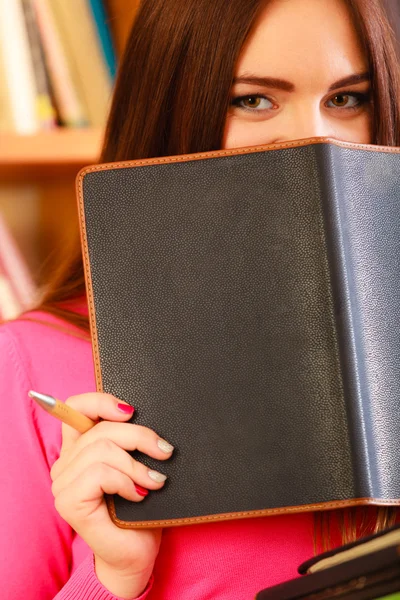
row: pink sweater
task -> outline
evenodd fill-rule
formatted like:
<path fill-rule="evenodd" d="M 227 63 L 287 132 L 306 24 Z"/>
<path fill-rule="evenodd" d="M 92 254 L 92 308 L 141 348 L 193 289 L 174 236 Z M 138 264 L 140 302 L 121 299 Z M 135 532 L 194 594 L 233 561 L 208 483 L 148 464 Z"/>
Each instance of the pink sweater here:
<path fill-rule="evenodd" d="M 72 395 L 96 390 L 90 343 L 44 324 L 19 320 L 0 326 L 0 395 L 2 403 L 0 426 L 0 453 L 2 464 L 0 483 L 0 542 L 1 546 L 0 585 L 2 597 L 18 600 L 33 598 L 43 600 L 116 600 L 115 596 L 102 586 L 94 573 L 92 551 L 57 513 L 54 507 L 49 470 L 58 457 L 61 441 L 61 424 L 30 400 L 27 393 L 30 389 L 53 395 L 63 400 Z M 313 521 L 311 513 L 225 522 L 164 530 L 161 548 L 154 571 L 154 579 L 140 598 L 148 600 L 252 600 L 258 590 L 296 576 L 296 569 L 299 563 L 313 555 Z M 56 318 L 37 313 L 34 317 L 57 323 Z"/>

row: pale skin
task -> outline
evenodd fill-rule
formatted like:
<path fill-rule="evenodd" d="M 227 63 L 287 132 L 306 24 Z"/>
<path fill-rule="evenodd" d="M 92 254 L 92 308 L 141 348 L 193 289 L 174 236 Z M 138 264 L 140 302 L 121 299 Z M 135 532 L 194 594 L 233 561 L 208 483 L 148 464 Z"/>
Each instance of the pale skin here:
<path fill-rule="evenodd" d="M 368 67 L 345 6 L 341 0 L 273 0 L 262 13 L 239 59 L 235 75 L 236 81 L 232 90 L 232 103 L 226 122 L 223 147 L 230 148 L 266 144 L 322 136 L 358 143 L 371 143 L 372 113 Z M 97 577 L 113 594 L 129 600 L 140 595 L 148 583 L 160 546 L 161 530 L 125 530 L 114 525 L 109 517 L 103 493 L 120 495 L 134 502 L 144 501 L 133 485 L 138 484 L 154 493 L 165 485 L 152 480 L 146 468 L 126 452 L 137 449 L 162 462 L 173 455 L 158 446 L 159 435 L 149 429 L 125 422 L 131 417 L 117 408 L 118 399 L 106 394 L 92 393 L 69 398 L 67 403 L 94 420 L 105 419 L 83 435 L 66 425 L 62 426 L 62 447 L 60 456 L 51 469 L 56 509 L 93 550 Z"/>
<path fill-rule="evenodd" d="M 231 148 L 265 144 L 322 136 L 358 143 L 371 143 L 371 118 L 370 87 L 367 62 L 355 33 L 347 8 L 341 0 L 275 0 L 267 5 L 239 59 L 235 75 L 236 82 L 232 90 L 233 104 L 227 118 L 224 137 L 224 148 Z"/>

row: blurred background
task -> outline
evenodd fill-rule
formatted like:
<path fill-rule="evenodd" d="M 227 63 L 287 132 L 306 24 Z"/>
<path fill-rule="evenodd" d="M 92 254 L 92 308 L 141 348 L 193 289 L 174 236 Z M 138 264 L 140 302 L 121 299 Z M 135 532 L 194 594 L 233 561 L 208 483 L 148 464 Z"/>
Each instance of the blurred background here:
<path fill-rule="evenodd" d="M 80 168 L 97 161 L 113 88 L 116 69 L 136 12 L 138 0 L 0 0 L 0 318 L 13 318 L 25 305 L 29 305 L 36 289 L 42 284 L 68 247 L 68 241 L 78 226 L 75 195 L 75 178 Z"/>
<path fill-rule="evenodd" d="M 117 67 L 140 0 L 0 0 L 0 318 L 12 318 L 31 302 L 35 294 L 68 249 L 68 241 L 78 229 L 75 194 L 75 178 L 81 167 L 95 163 L 99 155 Z M 400 29 L 400 0 L 384 0 L 388 5 L 391 21 L 398 34 Z"/>

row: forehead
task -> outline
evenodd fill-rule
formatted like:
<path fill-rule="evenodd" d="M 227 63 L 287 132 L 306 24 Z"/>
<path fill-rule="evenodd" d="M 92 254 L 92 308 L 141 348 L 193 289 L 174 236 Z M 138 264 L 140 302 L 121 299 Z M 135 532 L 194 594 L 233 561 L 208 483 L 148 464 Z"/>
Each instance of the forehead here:
<path fill-rule="evenodd" d="M 246 72 L 263 76 L 286 78 L 291 81 L 317 78 L 319 83 L 328 85 L 333 80 L 361 71 L 367 70 L 367 62 L 355 30 L 349 10 L 344 0 L 270 0 L 260 15 L 246 44 L 243 49 L 238 62 L 237 75 L 241 75 Z"/>

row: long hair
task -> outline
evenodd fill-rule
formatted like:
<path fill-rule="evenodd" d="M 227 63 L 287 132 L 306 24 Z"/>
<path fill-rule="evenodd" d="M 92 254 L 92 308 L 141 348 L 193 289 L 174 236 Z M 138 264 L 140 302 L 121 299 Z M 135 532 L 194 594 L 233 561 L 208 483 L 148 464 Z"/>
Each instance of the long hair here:
<path fill-rule="evenodd" d="M 216 150 L 221 148 L 235 66 L 242 48 L 251 31 L 257 17 L 265 7 L 267 0 L 143 0 L 136 17 L 119 69 L 100 162 L 110 162 Z M 400 69 L 395 36 L 381 0 L 346 0 L 369 63 L 374 110 L 373 125 L 373 143 L 388 146 L 400 146 Z M 85 296 L 85 282 L 79 240 L 76 239 L 73 250 L 49 281 L 46 292 L 39 308 L 58 316 L 89 333 L 88 318 L 72 309 L 74 301 Z M 352 511 L 344 511 L 342 517 L 343 542 L 355 537 L 357 529 Z M 394 511 L 379 508 L 375 525 L 376 529 L 389 525 L 393 519 Z M 323 533 L 332 515 L 324 513 L 316 517 L 316 529 L 325 541 L 328 537 Z"/>

